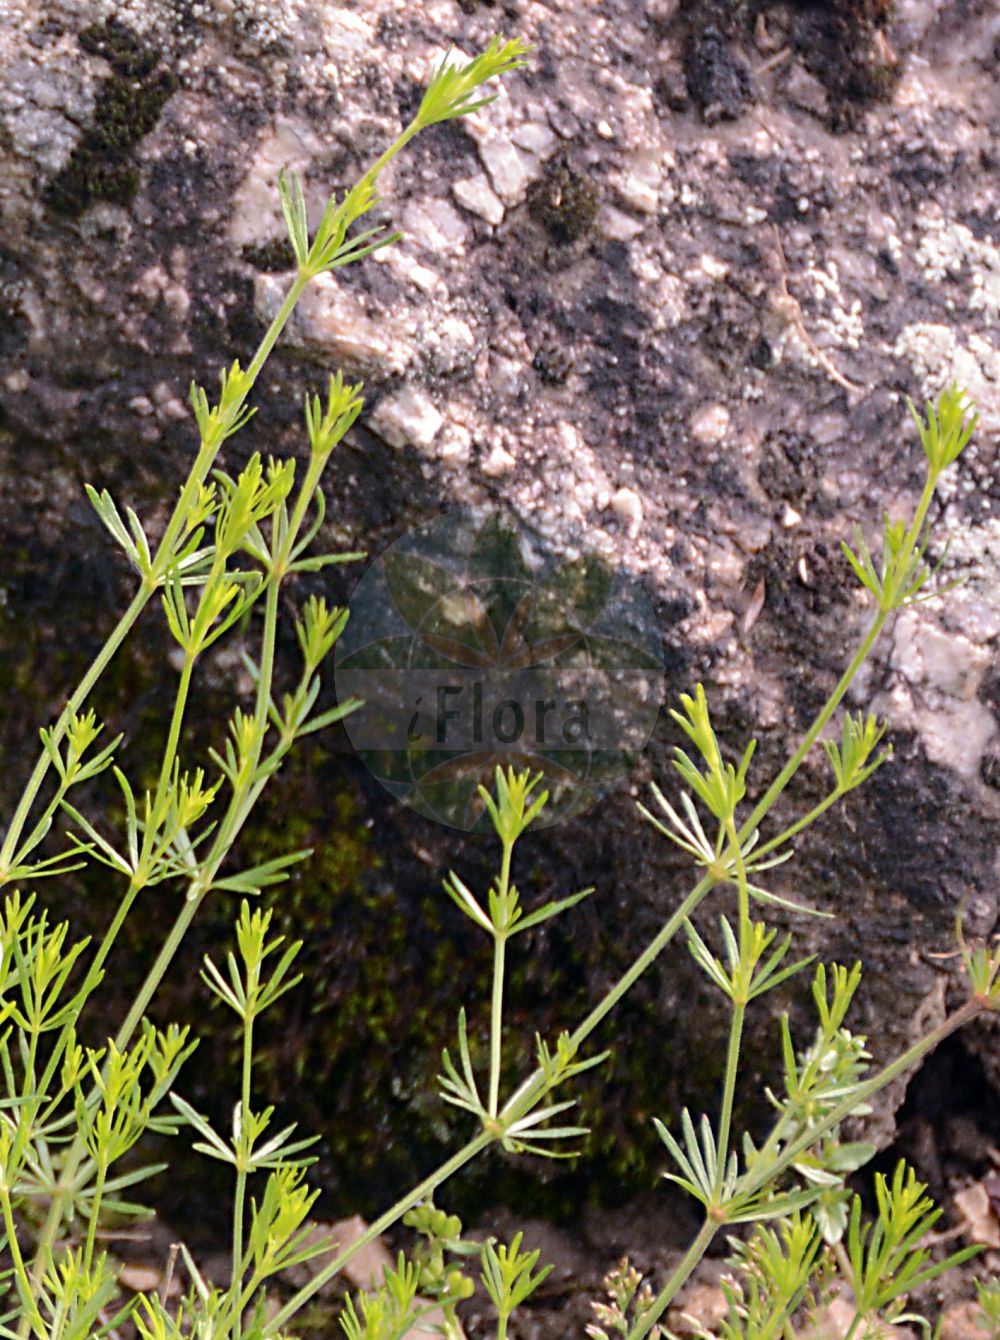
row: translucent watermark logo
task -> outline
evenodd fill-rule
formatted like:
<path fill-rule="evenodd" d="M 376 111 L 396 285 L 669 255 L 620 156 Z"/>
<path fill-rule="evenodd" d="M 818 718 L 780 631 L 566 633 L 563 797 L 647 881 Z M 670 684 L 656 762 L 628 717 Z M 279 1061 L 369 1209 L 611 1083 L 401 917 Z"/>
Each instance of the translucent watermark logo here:
<path fill-rule="evenodd" d="M 365 764 L 390 793 L 423 815 L 466 831 L 478 827 L 484 817 L 479 785 L 491 788 L 497 765 L 541 772 L 551 797 L 542 818 L 549 823 L 585 811 L 626 776 L 652 733 L 660 708 L 663 672 L 661 641 L 652 608 L 639 583 L 595 555 L 556 560 L 544 557 L 506 512 L 468 509 L 451 512 L 404 536 L 368 569 L 350 603 L 350 620 L 336 647 L 335 678 L 339 699 L 359 698 L 365 705 L 344 720 L 348 735 Z"/>

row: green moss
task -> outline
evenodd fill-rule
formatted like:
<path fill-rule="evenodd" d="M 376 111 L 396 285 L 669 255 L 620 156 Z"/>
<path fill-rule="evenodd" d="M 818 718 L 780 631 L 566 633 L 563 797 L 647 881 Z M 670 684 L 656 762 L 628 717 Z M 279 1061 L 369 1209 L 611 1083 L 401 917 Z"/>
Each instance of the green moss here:
<path fill-rule="evenodd" d="M 152 49 L 145 47 L 137 36 L 124 24 L 113 17 L 103 23 L 90 25 L 78 34 L 78 43 L 85 52 L 100 56 L 107 60 L 116 74 L 125 78 L 142 79 L 149 75 L 157 63 L 158 56 Z"/>
<path fill-rule="evenodd" d="M 159 55 L 145 46 L 122 23 L 112 19 L 101 25 L 92 25 L 79 34 L 78 40 L 84 51 L 102 56 L 112 67 L 112 75 L 101 84 L 96 97 L 93 118 L 64 167 L 51 179 L 42 196 L 50 212 L 68 217 L 79 217 L 91 204 L 101 201 L 125 205 L 135 197 L 140 185 L 140 175 L 131 151 L 156 126 L 165 103 L 178 84 L 174 73 L 156 70 Z"/>
<path fill-rule="evenodd" d="M 554 242 L 568 244 L 584 238 L 593 228 L 600 202 L 600 191 L 590 176 L 575 166 L 567 150 L 563 148 L 549 160 L 541 177 L 530 186 L 527 198 L 529 212 L 546 230 Z"/>

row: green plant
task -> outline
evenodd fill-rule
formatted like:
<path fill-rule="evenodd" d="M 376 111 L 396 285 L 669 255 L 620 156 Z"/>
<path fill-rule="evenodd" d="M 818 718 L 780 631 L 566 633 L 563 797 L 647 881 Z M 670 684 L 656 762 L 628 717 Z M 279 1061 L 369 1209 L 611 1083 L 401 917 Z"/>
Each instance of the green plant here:
<path fill-rule="evenodd" d="M 604 1285 L 607 1301 L 595 1300 L 590 1304 L 597 1320 L 586 1327 L 586 1334 L 593 1340 L 607 1340 L 614 1335 L 627 1336 L 631 1321 L 640 1319 L 652 1304 L 653 1296 L 651 1288 L 636 1269 L 630 1266 L 626 1256 L 605 1278 Z M 650 1331 L 651 1340 L 661 1340 L 663 1331 L 655 1324 Z"/>
<path fill-rule="evenodd" d="M 992 1340 L 1000 1335 L 1000 1280 L 995 1279 L 985 1283 L 977 1283 L 977 1299 L 979 1311 L 976 1320 L 976 1326 L 980 1329 Z"/>
<path fill-rule="evenodd" d="M 878 562 L 859 536 L 847 559 L 876 603 L 876 614 L 835 690 L 797 748 L 748 815 L 743 811 L 754 741 L 734 764 L 723 755 L 701 685 L 673 713 L 688 742 L 674 760 L 686 788 L 675 807 L 657 787 L 647 819 L 696 863 L 697 882 L 642 952 L 574 1031 L 535 1040 L 536 1066 L 511 1093 L 503 1092 L 505 987 L 509 943 L 521 931 L 568 910 L 590 890 L 525 909 L 512 879 L 518 843 L 548 801 L 537 775 L 498 768 L 494 792 L 480 791 L 501 848 L 499 876 L 481 896 L 452 872 L 444 889 L 493 945 L 493 977 L 486 1056 L 480 1056 L 463 1008 L 457 1019 L 457 1051 L 443 1054 L 439 1096 L 473 1118 L 471 1139 L 281 1302 L 269 1306 L 268 1288 L 282 1272 L 330 1248 L 315 1241 L 308 1218 L 317 1193 L 307 1185 L 310 1140 L 253 1105 L 253 1064 L 256 1021 L 294 982 L 297 946 L 271 934 L 270 916 L 242 902 L 233 951 L 222 966 L 206 959 L 202 976 L 210 992 L 239 1018 L 243 1038 L 241 1086 L 230 1133 L 221 1133 L 173 1088 L 193 1043 L 184 1031 L 148 1025 L 146 1011 L 205 898 L 227 892 L 249 899 L 284 879 L 300 851 L 226 874 L 222 868 L 259 797 L 297 740 L 342 718 L 356 703 L 317 713 L 321 667 L 344 627 L 345 613 L 311 598 L 295 624 L 302 667 L 297 683 L 277 700 L 274 672 L 281 589 L 286 578 L 356 556 L 310 553 L 326 512 L 321 480 L 332 451 L 361 413 L 360 389 L 337 376 L 304 407 L 311 454 L 301 480 L 293 463 L 251 459 L 235 479 L 218 466 L 219 449 L 251 418 L 250 393 L 296 302 L 314 277 L 369 255 L 395 238 L 377 227 L 352 231 L 372 209 L 379 172 L 418 131 L 480 107 L 479 87 L 521 63 L 524 46 L 497 40 L 465 66 L 446 63 L 434 75 L 412 122 L 343 199 L 330 201 L 312 238 L 298 180 L 280 181 L 280 196 L 296 270 L 286 298 L 248 368 L 228 367 L 216 402 L 196 386 L 190 396 L 200 439 L 194 463 L 156 545 L 131 508 L 123 515 L 107 492 L 88 491 L 94 508 L 138 575 L 137 594 L 54 724 L 41 732 L 42 750 L 0 845 L 0 884 L 36 883 L 96 860 L 123 883 L 121 902 L 99 945 L 72 941 L 68 924 L 51 925 L 32 893 L 9 892 L 0 921 L 0 1049 L 5 1088 L 0 1104 L 0 1196 L 10 1309 L 0 1323 L 5 1335 L 64 1340 L 109 1335 L 129 1317 L 145 1340 L 195 1335 L 213 1340 L 276 1340 L 364 1246 L 405 1218 L 427 1239 L 421 1258 L 398 1261 L 375 1291 L 347 1302 L 341 1326 L 352 1340 L 393 1340 L 436 1304 L 455 1337 L 470 1278 L 446 1259 L 476 1252 L 502 1340 L 511 1314 L 546 1276 L 517 1234 L 509 1246 L 463 1244 L 459 1227 L 428 1204 L 438 1187 L 488 1147 L 560 1157 L 577 1152 L 585 1130 L 571 1121 L 567 1084 L 607 1056 L 585 1052 L 599 1026 L 670 941 L 683 930 L 693 959 L 728 1002 L 731 1023 L 717 1116 L 682 1114 L 679 1134 L 656 1124 L 676 1170 L 669 1175 L 702 1207 L 703 1225 L 668 1281 L 655 1296 L 624 1271 L 600 1320 L 631 1340 L 658 1333 L 661 1317 L 721 1229 L 757 1225 L 745 1257 L 746 1291 L 732 1294 L 731 1334 L 782 1330 L 806 1295 L 820 1238 L 844 1251 L 858 1301 L 854 1327 L 936 1272 L 919 1244 L 930 1210 L 911 1176 L 881 1186 L 880 1216 L 868 1229 L 843 1183 L 872 1151 L 840 1138 L 842 1122 L 975 1014 L 1000 1008 L 1000 951 L 960 944 L 971 988 L 966 1005 L 873 1075 L 863 1041 L 844 1027 L 859 970 L 817 965 L 812 986 L 819 1024 L 812 1044 L 797 1052 L 787 1020 L 782 1025 L 783 1084 L 772 1129 L 759 1146 L 732 1131 L 746 1012 L 759 997 L 804 968 L 757 909 L 789 904 L 760 881 L 789 856 L 796 834 L 886 762 L 882 726 L 871 717 L 844 715 L 838 743 L 823 735 L 892 613 L 931 594 L 926 517 L 939 477 L 956 459 L 976 426 L 958 390 L 947 390 L 917 423 L 927 460 L 926 486 L 910 522 L 885 520 Z M 121 1163 L 147 1130 L 174 1134 L 192 1130 L 197 1150 L 233 1169 L 232 1273 L 225 1287 L 208 1284 L 186 1247 L 180 1250 L 191 1287 L 176 1309 L 151 1292 L 120 1302 L 114 1262 L 96 1247 L 104 1216 L 142 1213 L 124 1194 L 153 1170 Z M 157 594 L 182 666 L 156 783 L 138 793 L 86 699 L 145 607 Z M 96 1050 L 78 1043 L 75 1023 L 100 985 L 111 949 L 143 892 L 168 880 L 184 888 L 181 910 L 115 1037 Z M 256 693 L 252 711 L 234 710 L 225 739 L 199 767 L 181 763 L 185 715 L 196 667 L 217 640 L 238 626 L 252 628 L 259 613 L 259 653 L 245 659 Z M 834 775 L 827 796 L 805 816 L 763 841 L 760 829 L 811 748 L 824 747 Z M 78 802 L 80 785 L 109 769 L 121 793 L 125 823 L 118 837 Z M 691 915 L 713 892 L 735 890 L 735 914 L 721 916 L 718 949 L 693 927 Z M 61 814 L 75 832 L 61 852 L 42 847 Z"/>

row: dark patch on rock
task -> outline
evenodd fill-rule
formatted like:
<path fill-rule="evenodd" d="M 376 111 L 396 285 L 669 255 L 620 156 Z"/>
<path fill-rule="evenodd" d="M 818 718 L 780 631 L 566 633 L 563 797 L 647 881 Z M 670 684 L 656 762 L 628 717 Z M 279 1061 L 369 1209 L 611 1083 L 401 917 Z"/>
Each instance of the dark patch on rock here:
<path fill-rule="evenodd" d="M 77 37 L 82 48 L 109 61 L 113 74 L 101 84 L 96 97 L 92 123 L 84 132 L 65 166 L 57 172 L 43 191 L 43 200 L 51 213 L 71 218 L 80 217 L 90 205 L 100 201 L 127 206 L 140 189 L 140 173 L 131 152 L 156 125 L 166 102 L 178 85 L 177 77 L 169 70 L 155 72 L 160 58 L 117 20 L 111 19 L 104 24 L 88 27 Z"/>
<path fill-rule="evenodd" d="M 896 732 L 893 737 L 894 754 L 891 764 L 877 770 L 852 805 L 858 838 L 885 894 L 901 896 L 915 913 L 927 916 L 946 937 L 954 917 L 956 872 L 972 880 L 972 871 L 982 868 L 983 854 L 969 835 L 960 835 L 948 823 L 959 785 L 956 775 L 932 763 L 916 736 Z M 972 796 L 966 796 L 965 807 L 972 811 Z"/>
<path fill-rule="evenodd" d="M 1000 1103 L 995 1089 L 980 1059 L 969 1050 L 967 1039 L 961 1035 L 948 1038 L 928 1056 L 910 1081 L 898 1119 L 898 1139 L 880 1155 L 872 1171 L 889 1172 L 902 1157 L 919 1167 L 935 1199 L 946 1202 L 954 1185 L 967 1181 L 970 1171 L 981 1178 L 995 1169 L 990 1154 L 1000 1136 Z M 950 1272 L 944 1280 L 960 1287 L 960 1272 Z"/>
<path fill-rule="evenodd" d="M 259 245 L 245 245 L 241 251 L 242 257 L 260 272 L 279 272 L 294 268 L 296 264 L 295 256 L 288 238 L 276 238 Z"/>
<path fill-rule="evenodd" d="M 553 336 L 546 336 L 540 341 L 533 356 L 532 365 L 545 385 L 555 386 L 563 384 L 574 369 L 574 360 L 571 351 L 564 342 L 557 339 Z"/>
<path fill-rule="evenodd" d="M 984 754 L 980 764 L 980 777 L 984 784 L 996 790 L 1000 790 L 1000 751 L 994 749 Z"/>
<path fill-rule="evenodd" d="M 747 62 L 733 51 L 731 42 L 714 23 L 690 32 L 684 47 L 684 66 L 687 90 L 706 123 L 738 119 L 755 100 L 752 76 Z"/>
<path fill-rule="evenodd" d="M 816 445 L 808 436 L 791 429 L 777 428 L 765 435 L 757 471 L 758 482 L 766 494 L 773 499 L 788 502 L 800 510 L 811 502 L 822 470 L 822 456 Z"/>
<path fill-rule="evenodd" d="M 1000 724 L 1000 668 L 994 668 L 986 674 L 981 682 L 978 697 L 990 710 Z"/>
<path fill-rule="evenodd" d="M 761 371 L 766 371 L 774 366 L 775 360 L 774 351 L 771 344 L 766 337 L 760 336 L 754 343 L 748 354 L 748 362 L 755 368 Z"/>
<path fill-rule="evenodd" d="M 901 70 L 899 59 L 889 46 L 883 30 L 889 7 L 876 0 L 843 0 L 839 3 L 817 3 L 806 4 L 793 36 L 794 48 L 805 67 L 826 89 L 829 100 L 829 125 L 832 130 L 842 132 L 857 129 L 866 110 L 876 103 L 890 100 L 899 81 Z"/>
<path fill-rule="evenodd" d="M 752 351 L 759 338 L 759 330 L 755 312 L 751 304 L 730 286 L 708 295 L 705 310 L 702 317 L 701 344 L 724 372 L 746 365 L 750 360 Z"/>
<path fill-rule="evenodd" d="M 901 148 L 891 171 L 892 178 L 903 186 L 914 201 L 923 201 L 942 188 L 957 168 L 957 156 L 947 157 L 931 144 L 918 143 Z"/>

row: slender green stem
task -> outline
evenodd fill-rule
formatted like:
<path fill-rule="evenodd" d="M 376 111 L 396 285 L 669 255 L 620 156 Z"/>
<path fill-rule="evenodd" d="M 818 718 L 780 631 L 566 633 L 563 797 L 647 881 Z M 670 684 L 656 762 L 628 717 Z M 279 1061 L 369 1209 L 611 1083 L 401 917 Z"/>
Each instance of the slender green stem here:
<path fill-rule="evenodd" d="M 232 1256 L 233 1284 L 242 1281 L 243 1236 L 247 1171 L 241 1164 L 237 1170 L 233 1215 Z M 254 1015 L 251 1007 L 247 1013 L 244 1024 L 241 1095 L 242 1131 L 247 1131 L 250 1113 L 251 1081 L 253 1054 L 253 1029 Z M 242 1328 L 242 1315 L 238 1314 L 234 1321 L 234 1333 L 236 1340 L 240 1340 Z"/>
<path fill-rule="evenodd" d="M 799 746 L 770 786 L 740 830 L 740 836 L 743 841 L 757 828 L 796 773 L 802 761 L 818 738 L 842 700 L 861 666 L 868 657 L 895 605 L 879 610 L 850 664 L 844 672 L 833 693 L 811 726 Z M 935 491 L 938 475 L 930 471 L 903 548 L 904 557 L 911 555 L 919 542 L 928 509 Z M 815 818 L 828 805 L 824 804 L 812 814 Z M 775 843 L 769 843 L 759 854 L 771 849 Z M 790 836 L 799 829 L 793 827 L 784 837 Z"/>
<path fill-rule="evenodd" d="M 698 882 L 676 910 L 667 920 L 645 949 L 573 1032 L 570 1039 L 571 1047 L 576 1052 L 651 965 L 697 907 L 715 886 L 717 882 L 714 876 L 705 874 Z"/>
<path fill-rule="evenodd" d="M 738 936 L 739 962 L 734 968 L 733 977 L 732 1014 L 723 1084 L 723 1092 L 716 1145 L 718 1160 L 714 1190 L 717 1197 L 724 1185 L 736 1081 L 738 1075 L 742 1034 L 754 967 L 751 952 L 751 928 L 749 898 L 745 864 L 733 817 L 731 813 L 725 825 L 728 840 L 734 853 L 737 877 L 739 919 Z"/>
<path fill-rule="evenodd" d="M 775 849 L 784 845 L 800 832 L 812 825 L 818 818 L 842 798 L 843 793 L 837 788 L 804 815 L 789 826 L 779 834 L 753 849 L 752 856 L 755 862 Z"/>
<path fill-rule="evenodd" d="M 2 1205 L 7 1249 L 10 1253 L 18 1288 L 25 1311 L 21 1323 L 25 1335 L 29 1325 L 34 1327 L 38 1335 L 44 1339 L 48 1333 L 37 1303 L 38 1291 L 26 1267 L 17 1238 L 17 1226 L 14 1220 L 10 1193 L 5 1175 L 0 1181 L 0 1201 Z"/>
<path fill-rule="evenodd" d="M 507 915 L 513 842 L 504 841 L 498 888 L 497 902 L 505 924 L 494 928 L 494 955 L 491 1008 L 491 1042 L 488 1110 L 491 1117 L 496 1117 L 499 1109 L 499 1090 L 502 1059 L 502 1029 L 506 942 L 507 938 Z"/>
<path fill-rule="evenodd" d="M 119 1029 L 114 1040 L 116 1046 L 120 1051 L 126 1048 L 145 1013 L 156 991 L 197 913 L 205 895 L 187 898 L 166 939 L 154 963 L 142 984 L 125 1019 Z"/>
<path fill-rule="evenodd" d="M 436 1189 L 489 1146 L 493 1139 L 492 1135 L 482 1132 L 461 1149 L 374 1221 L 363 1235 L 333 1259 L 304 1286 L 269 1320 L 269 1332 L 276 1335 L 291 1321 L 308 1301 L 345 1267 L 347 1263 L 364 1247 L 391 1228 L 412 1208 L 432 1196 Z"/>
<path fill-rule="evenodd" d="M 92 689 L 131 630 L 149 599 L 149 593 L 139 590 L 76 688 L 53 726 L 51 736 L 54 746 L 59 744 L 71 720 L 80 710 Z M 0 883 L 3 879 L 3 873 L 12 863 L 25 824 L 51 763 L 48 751 L 43 749 L 40 754 L 9 825 L 0 853 Z"/>
<path fill-rule="evenodd" d="M 220 425 L 212 437 L 202 442 L 198 455 L 184 484 L 152 562 L 152 590 L 161 585 L 174 560 L 177 543 L 183 534 L 192 505 L 211 469 L 226 438 L 228 425 Z M 246 394 L 230 407 L 230 420 L 235 421 L 247 398 L 267 358 L 273 349 L 309 280 L 309 276 L 297 275 L 277 313 L 270 324 L 246 370 Z"/>
<path fill-rule="evenodd" d="M 283 576 L 305 519 L 307 512 L 315 497 L 325 464 L 325 459 L 313 455 L 310 459 L 305 480 L 297 496 L 289 522 L 287 532 L 280 553 L 274 556 L 271 578 Z"/>
<path fill-rule="evenodd" d="M 670 916 L 650 943 L 571 1035 L 569 1045 L 572 1053 L 577 1051 L 654 961 L 696 908 L 718 882 L 713 875 L 706 874 L 690 892 L 675 912 Z M 547 1083 L 542 1068 L 536 1068 L 506 1103 L 500 1115 L 508 1125 L 530 1112 L 546 1091 Z"/>
<path fill-rule="evenodd" d="M 77 1013 L 84 1007 L 88 998 L 99 984 L 103 967 L 141 887 L 132 880 L 104 936 L 96 954 L 88 969 L 85 980 L 78 994 L 79 1007 Z M 45 1070 L 38 1086 L 39 1092 L 46 1093 L 67 1046 L 76 1018 L 61 1030 L 47 1062 Z"/>
<path fill-rule="evenodd" d="M 684 1256 L 675 1269 L 667 1283 L 640 1318 L 635 1321 L 628 1331 L 627 1340 L 643 1340 L 669 1306 L 703 1257 L 721 1225 L 719 1221 L 707 1218 Z"/>
<path fill-rule="evenodd" d="M 757 829 L 796 773 L 806 755 L 814 745 L 844 697 L 857 673 L 869 655 L 889 615 L 879 610 L 849 665 L 841 677 L 833 693 L 815 719 L 798 747 L 757 804 L 739 831 L 740 842 L 744 842 Z"/>
<path fill-rule="evenodd" d="M 250 384 L 254 384 L 267 359 L 273 350 L 284 327 L 291 315 L 309 281 L 308 277 L 296 275 L 287 295 L 264 335 L 246 371 Z"/>
<path fill-rule="evenodd" d="M 737 1191 L 741 1198 L 752 1194 L 774 1180 L 822 1137 L 850 1116 L 858 1107 L 911 1067 L 953 1033 L 964 1026 L 988 1007 L 977 997 L 968 1001 L 940 1024 L 874 1075 L 854 1088 L 849 1095 L 787 1145 L 771 1160 L 758 1159 L 756 1167 L 741 1178 Z"/>
<path fill-rule="evenodd" d="M 102 1157 L 98 1162 L 94 1188 L 93 1201 L 89 1216 L 88 1228 L 84 1254 L 84 1268 L 88 1273 L 91 1268 L 93 1254 L 107 1174 L 107 1166 L 105 1161 Z"/>
<path fill-rule="evenodd" d="M 21 1096 L 22 1103 L 19 1109 L 14 1141 L 9 1156 L 9 1165 L 15 1167 L 20 1167 L 26 1149 L 33 1136 L 35 1123 L 42 1104 L 42 1096 L 45 1090 L 35 1082 L 35 1069 L 39 1037 L 39 1028 L 32 1028 L 28 1054 L 24 1061 L 24 1071 Z"/>
<path fill-rule="evenodd" d="M 740 1053 L 746 1006 L 738 999 L 733 1005 L 729 1035 L 717 1140 L 717 1152 L 718 1162 L 714 1190 L 715 1197 L 720 1195 L 724 1184 L 736 1082 L 739 1069 Z"/>
<path fill-rule="evenodd" d="M 927 512 L 934 495 L 941 472 L 929 467 L 921 497 L 903 545 L 897 569 L 905 577 L 909 564 L 909 560 L 920 541 L 925 522 Z M 895 589 L 891 594 L 897 601 L 902 593 Z"/>
<path fill-rule="evenodd" d="M 182 727 L 190 692 L 195 659 L 189 652 L 185 657 L 174 702 L 168 734 L 162 757 L 160 771 L 144 833 L 134 878 L 141 885 L 146 884 L 153 873 L 154 862 L 153 858 L 157 839 L 169 803 Z"/>
<path fill-rule="evenodd" d="M 268 724 L 268 714 L 271 697 L 271 687 L 276 644 L 280 582 L 273 582 L 268 589 L 265 604 L 264 628 L 261 649 L 260 670 L 255 707 L 255 716 L 257 729 L 253 759 L 254 769 L 259 761 Z"/>
<path fill-rule="evenodd" d="M 862 1320 L 862 1313 L 856 1306 L 855 1311 L 849 1326 L 844 1336 L 844 1340 L 852 1340 Z"/>
<path fill-rule="evenodd" d="M 494 955 L 491 1012 L 491 1048 L 488 1110 L 491 1117 L 496 1117 L 498 1112 L 500 1076 L 502 1056 L 502 1026 L 505 960 L 506 936 L 497 932 L 494 936 Z"/>

